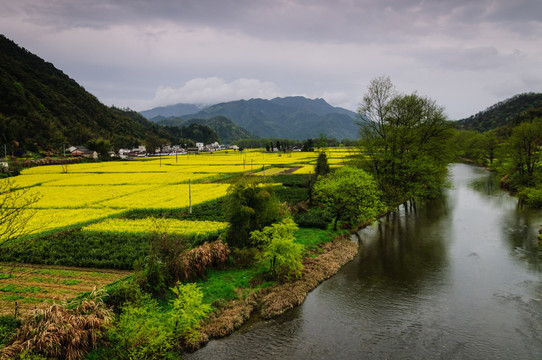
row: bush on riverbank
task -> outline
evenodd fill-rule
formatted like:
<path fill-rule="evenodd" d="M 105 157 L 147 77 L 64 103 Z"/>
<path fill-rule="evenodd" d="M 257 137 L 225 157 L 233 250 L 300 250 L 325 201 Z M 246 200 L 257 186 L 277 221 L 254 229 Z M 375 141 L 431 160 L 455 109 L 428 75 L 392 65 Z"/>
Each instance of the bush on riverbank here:
<path fill-rule="evenodd" d="M 538 209 L 542 208 L 542 189 L 536 188 L 524 188 L 518 193 L 518 197 L 522 205 L 531 208 Z"/>

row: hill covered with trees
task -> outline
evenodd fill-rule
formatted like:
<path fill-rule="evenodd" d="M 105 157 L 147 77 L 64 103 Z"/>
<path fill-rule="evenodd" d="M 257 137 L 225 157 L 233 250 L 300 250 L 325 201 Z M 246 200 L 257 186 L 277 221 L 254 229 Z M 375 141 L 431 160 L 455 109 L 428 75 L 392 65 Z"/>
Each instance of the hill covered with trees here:
<path fill-rule="evenodd" d="M 468 118 L 460 120 L 458 122 L 459 127 L 468 130 L 476 130 L 482 132 L 503 127 L 511 128 L 523 122 L 533 118 L 542 116 L 542 93 L 522 93 L 514 96 L 510 98 L 495 104 L 480 112 Z"/>
<path fill-rule="evenodd" d="M 108 140 L 114 148 L 129 147 L 143 143 L 149 136 L 158 138 L 170 143 L 179 143 L 179 139 L 184 137 L 181 129 L 156 125 L 134 111 L 105 106 L 94 96 L 52 64 L 22 48 L 4 36 L 0 34 L 0 144 L 6 144 L 8 154 L 19 156 L 27 152 L 60 152 L 65 145 L 81 145 L 96 139 Z"/>

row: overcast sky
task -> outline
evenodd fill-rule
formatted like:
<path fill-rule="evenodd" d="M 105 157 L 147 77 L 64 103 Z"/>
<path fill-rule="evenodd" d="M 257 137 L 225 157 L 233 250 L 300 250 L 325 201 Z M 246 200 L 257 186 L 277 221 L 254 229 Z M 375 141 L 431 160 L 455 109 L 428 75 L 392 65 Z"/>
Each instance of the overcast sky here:
<path fill-rule="evenodd" d="M 0 33 L 59 68 L 100 99 L 104 104 L 141 110 L 182 102 L 210 104 L 230 100 L 298 95 L 324 99 L 333 105 L 356 110 L 370 80 L 381 75 L 388 75 L 399 91 L 429 96 L 444 106 L 451 120 L 467 117 L 497 102 L 522 92 L 542 92 L 542 0 L 147 0 L 0 0 Z"/>

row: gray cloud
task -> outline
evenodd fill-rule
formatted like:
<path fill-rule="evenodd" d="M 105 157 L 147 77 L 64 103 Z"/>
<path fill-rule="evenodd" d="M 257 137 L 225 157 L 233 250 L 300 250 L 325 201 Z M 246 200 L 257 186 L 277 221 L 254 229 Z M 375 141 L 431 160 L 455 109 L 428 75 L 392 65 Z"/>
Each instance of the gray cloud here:
<path fill-rule="evenodd" d="M 523 91 L 539 91 L 542 86 L 539 66 L 542 61 L 542 2 L 538 0 L 334 0 L 129 0 L 0 0 L 0 32 L 62 69 L 106 103 L 141 109 L 150 105 L 195 99 L 201 102 L 231 99 L 236 96 L 250 97 L 248 92 L 264 96 L 299 94 L 314 97 L 324 97 L 333 103 L 355 109 L 370 78 L 387 73 L 405 93 L 415 90 L 432 97 L 446 106 L 452 118 L 467 116 L 494 102 Z"/>
<path fill-rule="evenodd" d="M 355 41 L 360 39 L 371 40 L 402 38 L 412 32 L 418 36 L 431 32 L 454 34 L 454 24 L 462 26 L 477 26 L 482 23 L 489 22 L 505 26 L 515 22 L 530 22 L 541 23 L 542 3 L 537 0 L 510 1 L 506 0 L 457 1 L 439 0 L 414 0 L 362 1 L 338 0 L 331 2 L 324 0 L 309 1 L 297 0 L 256 1 L 244 0 L 134 0 L 130 1 L 108 0 L 51 0 L 47 1 L 19 0 L 10 6 L 12 13 L 16 11 L 26 15 L 28 19 L 44 25 L 66 29 L 79 27 L 98 29 L 106 29 L 121 24 L 152 24 L 170 22 L 188 28 L 211 27 L 269 39 L 297 39 L 319 41 Z"/>

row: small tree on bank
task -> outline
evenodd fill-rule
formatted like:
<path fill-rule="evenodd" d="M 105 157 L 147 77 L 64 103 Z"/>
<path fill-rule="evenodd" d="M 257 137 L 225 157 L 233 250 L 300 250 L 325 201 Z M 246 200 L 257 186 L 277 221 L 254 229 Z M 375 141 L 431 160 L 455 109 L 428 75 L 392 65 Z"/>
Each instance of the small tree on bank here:
<path fill-rule="evenodd" d="M 317 203 L 324 205 L 324 208 L 334 217 L 334 230 L 336 230 L 338 221 L 342 220 L 354 225 L 364 222 L 375 217 L 384 210 L 384 206 L 380 200 L 381 194 L 376 183 L 370 175 L 363 170 L 348 166 L 344 166 L 325 176 L 320 178 L 316 183 L 314 187 L 314 196 Z"/>
<path fill-rule="evenodd" d="M 255 243 L 260 245 L 263 249 L 261 256 L 262 261 L 269 261 L 269 270 L 272 275 L 276 277 L 282 275 L 288 277 L 291 273 L 297 277 L 301 275 L 301 271 L 303 267 L 302 260 L 303 245 L 295 242 L 295 232 L 298 228 L 294 221 L 288 217 L 279 222 L 267 227 L 260 231 L 256 230 L 251 233 L 251 240 Z"/>

